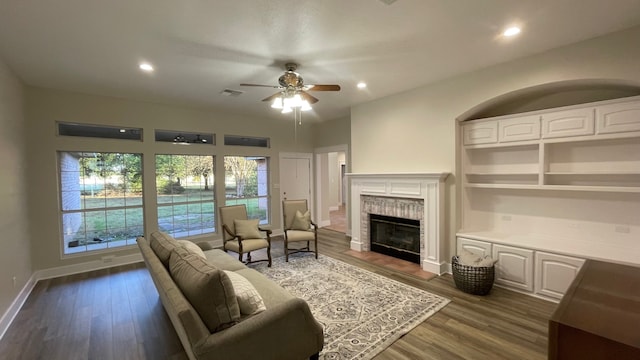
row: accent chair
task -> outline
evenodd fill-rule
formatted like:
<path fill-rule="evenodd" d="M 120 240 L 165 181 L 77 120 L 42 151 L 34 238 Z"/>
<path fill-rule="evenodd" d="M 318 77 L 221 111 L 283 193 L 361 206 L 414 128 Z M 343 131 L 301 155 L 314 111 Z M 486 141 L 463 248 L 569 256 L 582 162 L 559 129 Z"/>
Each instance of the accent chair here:
<path fill-rule="evenodd" d="M 248 219 L 246 205 L 242 204 L 238 205 L 224 206 L 219 208 L 220 218 L 223 230 L 223 242 L 225 251 L 231 251 L 237 253 L 241 262 L 248 263 L 263 261 L 267 261 L 270 268 L 272 264 L 271 251 L 271 238 L 272 230 L 261 228 L 257 219 Z M 266 248 L 268 260 L 258 260 L 252 261 L 251 252 L 257 250 Z M 247 254 L 246 261 L 243 261 L 243 254 Z"/>
<path fill-rule="evenodd" d="M 300 252 L 314 252 L 316 260 L 318 256 L 317 225 L 312 222 L 306 199 L 300 200 L 283 200 L 284 241 L 285 259 L 287 263 L 289 255 Z M 306 246 L 301 248 L 289 248 L 289 243 L 306 242 Z M 310 243 L 314 241 L 314 250 L 311 250 Z"/>

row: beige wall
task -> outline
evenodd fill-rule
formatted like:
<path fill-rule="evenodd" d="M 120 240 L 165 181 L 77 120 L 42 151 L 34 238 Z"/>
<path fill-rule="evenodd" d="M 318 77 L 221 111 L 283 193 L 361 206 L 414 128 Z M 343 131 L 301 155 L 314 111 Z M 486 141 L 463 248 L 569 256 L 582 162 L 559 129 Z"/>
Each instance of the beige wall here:
<path fill-rule="evenodd" d="M 316 123 L 313 126 L 313 143 L 315 148 L 328 147 L 338 145 L 348 145 L 351 141 L 350 134 L 351 136 L 351 131 L 350 116 Z"/>
<path fill-rule="evenodd" d="M 525 88 L 561 81 L 601 79 L 640 86 L 640 67 L 637 60 L 640 56 L 640 26 L 628 30 L 481 70 L 407 92 L 353 107 L 351 114 L 351 145 L 352 171 L 356 173 L 417 172 L 445 171 L 454 173 L 447 179 L 446 216 L 445 235 L 449 242 L 443 246 L 449 249 L 449 256 L 455 243 L 455 233 L 458 228 L 456 198 L 459 180 L 456 176 L 456 119 L 475 107 L 499 96 Z"/>
<path fill-rule="evenodd" d="M 121 99 L 37 88 L 27 88 L 27 104 L 28 142 L 38 146 L 29 146 L 28 163 L 32 164 L 27 179 L 31 193 L 30 204 L 30 224 L 34 224 L 32 236 L 32 261 L 34 269 L 44 269 L 101 259 L 106 254 L 86 255 L 61 259 L 57 173 L 56 166 L 56 150 L 75 151 L 82 150 L 136 152 L 143 153 L 143 161 L 145 189 L 155 189 L 155 175 L 153 165 L 155 153 L 174 153 L 178 147 L 170 143 L 155 143 L 154 138 L 154 129 L 216 133 L 217 146 L 204 145 L 180 146 L 178 152 L 190 154 L 216 154 L 216 173 L 224 172 L 222 159 L 223 155 L 265 155 L 270 157 L 270 176 L 273 183 L 279 183 L 279 152 L 312 152 L 311 126 L 302 125 L 297 131 L 297 143 L 294 134 L 293 121 L 280 121 L 246 117 L 238 115 L 219 113 L 214 111 L 131 101 Z M 144 142 L 66 137 L 56 135 L 56 121 L 100 124 L 143 128 Z M 264 149 L 223 145 L 223 134 L 254 136 L 271 137 L 271 149 Z M 155 194 L 145 194 L 145 216 L 147 233 L 156 229 Z M 280 205 L 279 191 L 271 189 L 271 222 L 276 229 L 280 223 Z M 224 199 L 224 187 L 216 186 L 216 199 Z M 136 248 L 115 252 L 116 256 L 137 252 Z"/>
<path fill-rule="evenodd" d="M 24 88 L 20 81 L 0 59 L 0 170 L 0 235 L 0 300 L 0 314 L 4 314 L 32 275 L 32 270 L 30 254 L 30 238 L 27 208 L 27 196 L 31 190 L 27 182 L 24 129 Z M 16 280 L 14 286 L 13 276 Z"/>

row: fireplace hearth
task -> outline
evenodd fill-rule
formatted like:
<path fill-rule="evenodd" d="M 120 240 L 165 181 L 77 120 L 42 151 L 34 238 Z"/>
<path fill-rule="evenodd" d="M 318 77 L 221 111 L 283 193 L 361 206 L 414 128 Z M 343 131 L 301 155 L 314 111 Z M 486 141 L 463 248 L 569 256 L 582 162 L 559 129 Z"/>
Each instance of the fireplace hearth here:
<path fill-rule="evenodd" d="M 370 236 L 370 249 L 373 251 L 405 260 L 415 263 L 420 264 L 420 221 L 418 220 L 373 214 L 370 214 L 369 220 Z"/>

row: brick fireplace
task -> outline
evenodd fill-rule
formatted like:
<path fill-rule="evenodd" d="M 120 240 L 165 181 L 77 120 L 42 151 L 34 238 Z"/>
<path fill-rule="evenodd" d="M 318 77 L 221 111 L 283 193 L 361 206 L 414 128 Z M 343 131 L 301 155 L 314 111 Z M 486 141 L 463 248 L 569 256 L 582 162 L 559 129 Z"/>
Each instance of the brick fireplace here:
<path fill-rule="evenodd" d="M 351 208 L 352 230 L 351 249 L 358 251 L 367 251 L 371 250 L 369 227 L 369 215 L 373 214 L 414 220 L 418 220 L 420 224 L 420 264 L 423 270 L 438 274 L 446 272 L 448 263 L 444 257 L 441 245 L 444 241 L 443 217 L 444 211 L 444 181 L 449 173 L 399 173 L 377 174 L 352 173 L 347 175 L 351 182 Z"/>

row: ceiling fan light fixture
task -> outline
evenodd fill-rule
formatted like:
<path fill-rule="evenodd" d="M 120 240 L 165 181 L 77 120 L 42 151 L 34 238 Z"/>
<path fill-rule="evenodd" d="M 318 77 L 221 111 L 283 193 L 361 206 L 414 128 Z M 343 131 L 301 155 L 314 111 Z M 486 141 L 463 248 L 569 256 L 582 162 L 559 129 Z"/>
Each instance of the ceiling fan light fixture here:
<path fill-rule="evenodd" d="M 291 113 L 293 111 L 291 107 L 286 105 L 285 105 L 282 110 L 281 113 L 285 114 L 287 113 Z"/>
<path fill-rule="evenodd" d="M 283 109 L 283 101 L 282 97 L 279 96 L 275 98 L 271 106 L 272 108 L 277 109 Z"/>
<path fill-rule="evenodd" d="M 302 111 L 308 111 L 313 109 L 307 100 L 303 100 L 300 109 Z"/>

